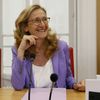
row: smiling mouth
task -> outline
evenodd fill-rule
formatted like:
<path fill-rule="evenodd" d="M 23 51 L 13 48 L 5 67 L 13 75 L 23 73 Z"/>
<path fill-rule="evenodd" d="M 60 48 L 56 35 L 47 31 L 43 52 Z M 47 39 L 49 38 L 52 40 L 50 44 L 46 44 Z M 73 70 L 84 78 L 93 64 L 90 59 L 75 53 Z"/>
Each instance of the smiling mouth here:
<path fill-rule="evenodd" d="M 39 29 L 35 31 L 39 32 L 46 32 L 46 30 L 44 29 Z"/>

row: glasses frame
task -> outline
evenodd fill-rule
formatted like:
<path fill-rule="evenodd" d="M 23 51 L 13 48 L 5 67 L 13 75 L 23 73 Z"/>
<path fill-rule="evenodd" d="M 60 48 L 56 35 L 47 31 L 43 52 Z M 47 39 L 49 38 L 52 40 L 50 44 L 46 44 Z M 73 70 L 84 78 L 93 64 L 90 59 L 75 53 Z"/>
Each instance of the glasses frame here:
<path fill-rule="evenodd" d="M 29 20 L 28 23 L 31 22 L 33 24 L 38 25 L 43 22 L 44 23 L 48 23 L 50 21 L 50 17 L 44 17 L 40 18 L 37 18 Z"/>

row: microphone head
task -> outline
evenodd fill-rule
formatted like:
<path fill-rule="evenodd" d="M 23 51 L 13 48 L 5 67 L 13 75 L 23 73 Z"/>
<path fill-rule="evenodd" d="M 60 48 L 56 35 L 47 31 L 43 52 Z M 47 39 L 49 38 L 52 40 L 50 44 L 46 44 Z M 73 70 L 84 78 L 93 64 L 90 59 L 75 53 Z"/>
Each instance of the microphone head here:
<path fill-rule="evenodd" d="M 51 74 L 50 78 L 52 82 L 56 82 L 58 79 L 58 78 L 57 74 L 53 73 L 54 74 Z"/>

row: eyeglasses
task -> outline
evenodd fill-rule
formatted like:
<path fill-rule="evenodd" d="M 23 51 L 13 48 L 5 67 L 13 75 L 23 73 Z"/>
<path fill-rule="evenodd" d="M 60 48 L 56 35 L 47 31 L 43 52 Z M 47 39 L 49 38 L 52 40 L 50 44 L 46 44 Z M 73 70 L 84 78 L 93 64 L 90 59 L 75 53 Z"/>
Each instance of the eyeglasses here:
<path fill-rule="evenodd" d="M 27 22 L 32 22 L 33 24 L 38 25 L 42 22 L 44 23 L 48 23 L 50 19 L 50 17 L 44 17 L 42 18 L 38 18 L 30 20 Z"/>

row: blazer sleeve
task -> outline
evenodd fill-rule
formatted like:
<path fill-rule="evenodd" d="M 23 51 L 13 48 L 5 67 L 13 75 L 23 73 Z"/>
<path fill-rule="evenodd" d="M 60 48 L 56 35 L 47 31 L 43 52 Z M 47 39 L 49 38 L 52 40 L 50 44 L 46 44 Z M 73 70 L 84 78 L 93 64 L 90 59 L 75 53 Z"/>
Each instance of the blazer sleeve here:
<path fill-rule="evenodd" d="M 69 52 L 69 48 L 67 44 L 66 45 L 64 49 L 64 52 L 66 60 L 66 65 L 67 69 L 66 76 L 66 88 L 73 88 L 73 86 L 75 82 L 74 77 L 73 77 L 71 69 L 70 64 Z"/>
<path fill-rule="evenodd" d="M 12 74 L 11 79 L 12 87 L 13 85 L 14 89 L 19 90 L 23 89 L 25 84 L 25 69 L 23 65 L 24 65 L 24 60 L 22 61 L 18 59 L 17 54 L 17 50 L 14 46 L 12 49 Z"/>

